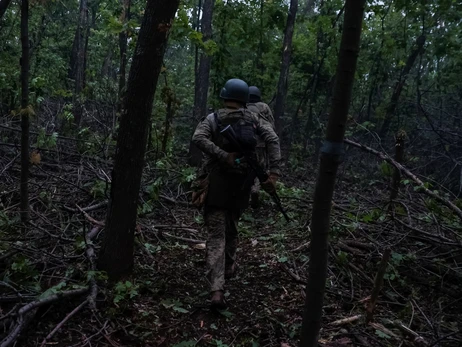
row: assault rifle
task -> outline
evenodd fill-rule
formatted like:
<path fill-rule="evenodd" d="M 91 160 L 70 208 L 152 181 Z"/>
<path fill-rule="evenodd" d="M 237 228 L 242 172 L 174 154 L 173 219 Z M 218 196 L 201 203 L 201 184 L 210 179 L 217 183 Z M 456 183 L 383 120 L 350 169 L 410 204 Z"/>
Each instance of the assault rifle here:
<path fill-rule="evenodd" d="M 236 135 L 233 128 L 229 124 L 219 132 L 242 154 L 251 168 L 254 172 L 261 183 L 263 183 L 267 181 L 269 177 L 263 168 L 260 167 L 256 161 L 249 152 L 244 150 L 237 139 Z M 282 206 L 280 199 L 275 190 L 274 192 L 270 194 L 271 197 L 280 211 L 283 215 L 287 222 L 290 222 L 290 219 L 286 212 Z"/>

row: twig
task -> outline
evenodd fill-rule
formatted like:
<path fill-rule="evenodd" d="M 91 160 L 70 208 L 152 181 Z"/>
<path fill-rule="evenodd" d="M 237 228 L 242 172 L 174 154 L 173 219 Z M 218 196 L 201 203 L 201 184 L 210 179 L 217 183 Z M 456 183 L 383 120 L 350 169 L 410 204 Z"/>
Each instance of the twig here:
<path fill-rule="evenodd" d="M 425 187 L 424 183 L 416 176 L 402 165 L 384 153 L 378 151 L 366 146 L 347 139 L 345 139 L 344 142 L 351 145 L 364 150 L 368 152 L 376 155 L 382 159 L 386 161 L 395 167 L 399 170 L 406 176 L 415 182 L 424 193 L 438 201 L 449 208 L 462 220 L 462 210 L 450 201 L 442 197 L 438 194 L 432 191 Z"/>
<path fill-rule="evenodd" d="M 397 321 L 390 321 L 390 323 L 397 327 L 400 330 L 407 335 L 414 338 L 414 343 L 419 346 L 428 346 L 428 344 L 424 338 L 406 326 L 401 322 Z"/>
<path fill-rule="evenodd" d="M 94 275 L 94 273 L 96 270 L 96 261 L 95 263 L 96 256 L 93 245 L 91 241 L 92 238 L 97 235 L 98 231 L 99 231 L 99 227 L 94 227 L 89 233 L 85 235 L 86 251 L 86 255 L 88 259 L 90 264 L 90 268 L 91 272 L 89 276 L 90 288 L 90 293 L 87 299 L 89 305 L 92 310 L 96 310 L 96 298 L 98 291 L 98 289 Z"/>
<path fill-rule="evenodd" d="M 329 323 L 329 325 L 337 326 L 346 324 L 354 322 L 362 318 L 364 316 L 360 314 L 361 315 L 357 315 L 350 317 L 349 317 L 334 321 L 334 322 Z"/>
<path fill-rule="evenodd" d="M 88 212 L 96 210 L 107 206 L 108 202 L 109 201 L 103 201 L 103 202 L 93 205 L 83 208 L 80 209 L 83 211 Z M 81 211 L 77 209 L 74 209 L 70 207 L 64 205 L 63 208 L 64 209 L 70 212 L 74 212 L 75 213 Z"/>
<path fill-rule="evenodd" d="M 373 319 L 373 315 L 377 301 L 379 293 L 383 283 L 383 278 L 391 255 L 391 251 L 388 247 L 384 252 L 375 280 L 374 285 L 369 303 L 366 314 L 366 323 L 370 323 Z"/>
<path fill-rule="evenodd" d="M 1 175 L 11 167 L 18 158 L 19 158 L 20 154 L 16 155 L 8 164 L 7 163 L 0 173 L 0 175 Z"/>
<path fill-rule="evenodd" d="M 71 290 L 54 294 L 27 304 L 20 309 L 19 310 L 17 316 L 17 324 L 4 339 L 0 342 L 0 347 L 7 347 L 14 343 L 14 342 L 21 332 L 27 325 L 34 315 L 35 314 L 27 314 L 31 311 L 43 306 L 54 302 L 60 300 L 60 299 L 83 294 L 87 292 L 89 288 L 83 288 L 81 289 Z"/>
<path fill-rule="evenodd" d="M 170 233 L 164 233 L 161 235 L 176 239 L 187 242 L 196 243 L 196 244 L 205 243 L 205 241 L 181 237 L 169 234 Z"/>
<path fill-rule="evenodd" d="M 286 265 L 282 264 L 280 264 L 280 268 L 291 276 L 297 283 L 306 285 L 307 283 L 308 282 L 300 278 L 300 276 L 299 276 L 290 270 Z"/>
<path fill-rule="evenodd" d="M 86 305 L 89 301 L 89 299 L 87 299 L 84 301 L 66 316 L 43 340 L 40 347 L 41 347 L 45 346 L 48 340 L 50 340 L 57 331 L 71 318 Z"/>
<path fill-rule="evenodd" d="M 103 227 L 105 226 L 105 223 L 101 221 L 99 221 L 93 218 L 80 207 L 77 205 L 76 204 L 77 209 L 84 215 L 87 220 L 94 224 L 98 226 Z"/>
<path fill-rule="evenodd" d="M 188 207 L 192 206 L 190 204 L 190 203 L 182 201 L 175 200 L 172 198 L 168 197 L 164 195 L 159 195 L 159 197 L 166 201 L 171 203 L 180 205 Z"/>

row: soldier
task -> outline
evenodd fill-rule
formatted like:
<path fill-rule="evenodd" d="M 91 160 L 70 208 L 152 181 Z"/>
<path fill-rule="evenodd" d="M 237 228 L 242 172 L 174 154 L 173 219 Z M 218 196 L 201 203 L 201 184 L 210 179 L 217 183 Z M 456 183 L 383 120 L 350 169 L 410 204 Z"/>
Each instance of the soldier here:
<path fill-rule="evenodd" d="M 251 111 L 259 115 L 262 122 L 267 122 L 271 126 L 274 131 L 276 131 L 274 118 L 271 110 L 269 106 L 265 103 L 261 101 L 261 93 L 258 87 L 254 86 L 249 86 L 249 102 L 246 107 Z M 258 163 L 265 168 L 267 167 L 267 149 L 265 143 L 262 138 L 258 137 L 257 140 L 257 147 L 256 151 Z M 257 208 L 259 204 L 259 198 L 260 182 L 256 177 L 254 184 L 251 188 L 251 205 L 253 208 Z"/>
<path fill-rule="evenodd" d="M 227 125 L 232 126 L 243 149 L 247 151 L 254 151 L 257 144 L 257 134 L 264 141 L 268 149 L 269 163 L 269 179 L 262 184 L 262 188 L 271 193 L 275 190 L 276 182 L 280 174 L 279 168 L 280 154 L 279 138 L 268 124 L 261 121 L 257 115 L 245 108 L 249 97 L 249 88 L 246 82 L 239 79 L 232 79 L 227 81 L 220 94 L 225 106 L 216 112 L 208 115 L 197 127 L 192 139 L 196 146 L 204 152 L 205 156 L 203 171 L 207 173 L 208 181 L 207 195 L 204 199 L 204 218 L 208 234 L 206 259 L 207 275 L 211 288 L 211 307 L 219 309 L 225 308 L 224 291 L 225 279 L 233 277 L 236 271 L 237 224 L 244 209 L 248 207 L 251 186 L 254 178 L 249 166 L 241 159 L 241 154 L 220 134 L 220 130 Z"/>

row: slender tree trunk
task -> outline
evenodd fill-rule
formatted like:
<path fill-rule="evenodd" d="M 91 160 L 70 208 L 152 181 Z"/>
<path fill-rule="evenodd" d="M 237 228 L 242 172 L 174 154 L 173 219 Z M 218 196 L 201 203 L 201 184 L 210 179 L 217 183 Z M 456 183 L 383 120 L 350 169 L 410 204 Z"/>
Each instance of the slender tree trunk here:
<path fill-rule="evenodd" d="M 149 0 L 146 5 L 145 12 L 130 70 L 123 110 L 121 117 L 112 178 L 111 194 L 106 223 L 106 228 L 99 261 L 99 268 L 106 271 L 110 279 L 117 279 L 129 274 L 132 270 L 134 262 L 134 233 L 136 228 L 137 206 L 147 141 L 149 121 L 151 116 L 153 100 L 167 42 L 172 23 L 179 4 L 179 0 Z"/>
<path fill-rule="evenodd" d="M 404 142 L 406 137 L 406 133 L 404 130 L 400 130 L 396 135 L 395 150 L 395 160 L 402 165 L 404 157 Z M 397 198 L 399 191 L 400 184 L 401 180 L 401 174 L 399 169 L 395 168 L 393 175 L 391 187 L 390 200 L 391 202 Z"/>
<path fill-rule="evenodd" d="M 85 66 L 86 51 L 85 53 L 88 21 L 88 0 L 80 0 L 79 11 L 79 19 L 74 39 L 70 62 L 69 77 L 70 79 L 74 80 L 74 121 L 77 126 L 80 125 L 82 113 L 82 109 L 80 100 L 81 94 L 84 88 Z"/>
<path fill-rule="evenodd" d="M 303 320 L 301 342 L 300 346 L 305 347 L 317 346 L 318 335 L 320 330 L 325 286 L 327 277 L 328 239 L 331 206 L 335 183 L 337 170 L 340 163 L 343 150 L 343 142 L 352 91 L 357 60 L 359 52 L 361 31 L 364 10 L 365 0 L 346 0 L 344 22 L 336 75 L 336 81 L 333 94 L 332 106 L 330 111 L 326 135 L 326 141 L 323 146 L 320 162 L 320 167 L 315 191 L 311 225 L 312 232 L 311 255 L 309 267 L 308 283 L 306 290 L 306 303 Z"/>
<path fill-rule="evenodd" d="M 207 115 L 207 100 L 209 85 L 209 80 L 211 64 L 211 56 L 206 55 L 206 52 L 202 52 L 200 56 L 199 66 L 195 75 L 195 97 L 193 117 L 195 123 Z M 215 0 L 204 0 L 201 25 L 204 43 L 211 39 L 212 35 L 212 21 L 214 4 Z M 199 166 L 202 158 L 202 153 L 191 141 L 190 143 L 189 164 L 193 166 Z"/>
<path fill-rule="evenodd" d="M 417 38 L 415 46 L 408 58 L 404 67 L 400 75 L 400 77 L 394 88 L 392 96 L 389 104 L 386 110 L 385 114 L 385 118 L 379 133 L 379 137 L 385 137 L 388 132 L 398 104 L 401 93 L 406 82 L 407 77 L 415 62 L 418 56 L 421 52 L 425 43 L 426 39 L 425 35 L 422 35 Z"/>
<path fill-rule="evenodd" d="M 121 107 L 123 103 L 123 94 L 125 89 L 126 79 L 127 54 L 128 34 L 128 27 L 127 30 L 122 30 L 119 34 L 119 48 L 120 52 L 119 79 L 119 93 L 118 112 L 121 113 Z M 131 0 L 120 0 L 123 6 L 122 13 L 120 17 L 121 22 L 125 24 L 130 20 L 130 10 Z"/>
<path fill-rule="evenodd" d="M 32 112 L 31 108 L 29 106 L 29 39 L 28 34 L 29 4 L 28 0 L 21 0 L 21 41 L 22 45 L 21 68 L 21 151 L 21 162 L 20 193 L 21 221 L 23 225 L 23 230 L 24 232 L 29 219 L 29 198 L 28 189 L 29 167 L 29 118 Z"/>
<path fill-rule="evenodd" d="M 291 0 L 284 36 L 284 39 L 282 53 L 282 60 L 275 104 L 274 113 L 277 133 L 281 136 L 283 127 L 282 120 L 284 116 L 286 96 L 287 96 L 289 70 L 291 54 L 292 40 L 297 10 L 298 8 L 298 0 Z"/>
<path fill-rule="evenodd" d="M 1 20 L 8 7 L 11 2 L 11 0 L 1 0 L 0 3 L 0 18 Z"/>
<path fill-rule="evenodd" d="M 313 13 L 315 4 L 315 0 L 306 0 L 305 6 L 303 11 L 303 15 L 305 16 L 309 16 Z"/>

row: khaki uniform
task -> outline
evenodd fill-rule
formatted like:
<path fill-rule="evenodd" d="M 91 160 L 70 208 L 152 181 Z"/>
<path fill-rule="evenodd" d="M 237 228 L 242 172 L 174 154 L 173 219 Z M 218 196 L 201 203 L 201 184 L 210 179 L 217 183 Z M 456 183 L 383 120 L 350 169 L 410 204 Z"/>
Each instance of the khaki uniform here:
<path fill-rule="evenodd" d="M 209 114 L 197 127 L 192 139 L 195 145 L 204 152 L 204 158 L 203 173 L 208 174 L 209 186 L 204 208 L 204 218 L 208 233 L 206 261 L 207 267 L 207 277 L 210 283 L 211 291 L 223 290 L 225 281 L 225 271 L 231 268 L 236 259 L 236 250 L 238 238 L 237 223 L 243 211 L 248 205 L 250 194 L 250 188 L 253 182 L 250 168 L 247 164 L 242 163 L 231 168 L 226 163 L 229 148 L 220 132 L 220 125 L 233 124 L 242 119 L 255 125 L 256 133 L 265 144 L 268 152 L 269 166 L 272 172 L 279 173 L 280 152 L 279 139 L 268 122 L 260 119 L 258 115 L 246 109 L 234 109 L 227 108 L 219 110 L 216 114 Z"/>
<path fill-rule="evenodd" d="M 272 112 L 270 108 L 266 103 L 260 102 L 254 103 L 248 103 L 247 108 L 251 111 L 259 115 L 260 119 L 268 123 L 272 128 L 275 132 L 275 123 L 274 118 Z M 267 152 L 266 145 L 263 139 L 258 136 L 258 142 L 256 152 L 258 160 L 260 166 L 265 169 L 268 167 L 267 158 Z M 257 177 L 251 188 L 251 194 L 258 194 L 260 189 L 260 183 Z"/>

